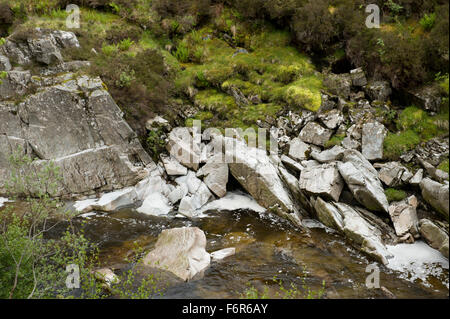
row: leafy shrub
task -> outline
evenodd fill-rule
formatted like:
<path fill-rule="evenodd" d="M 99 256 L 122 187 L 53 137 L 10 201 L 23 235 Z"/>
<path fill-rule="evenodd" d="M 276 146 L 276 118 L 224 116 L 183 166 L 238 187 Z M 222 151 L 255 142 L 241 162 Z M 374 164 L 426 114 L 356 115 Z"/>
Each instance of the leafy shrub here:
<path fill-rule="evenodd" d="M 123 39 L 118 45 L 119 50 L 123 51 L 127 51 L 134 43 L 130 38 L 125 38 L 127 39 Z"/>
<path fill-rule="evenodd" d="M 96 264 L 96 256 L 95 247 L 80 233 L 69 226 L 60 239 L 50 239 L 49 231 L 63 221 L 70 221 L 70 214 L 59 207 L 63 207 L 59 201 L 50 197 L 54 192 L 61 179 L 58 167 L 51 163 L 38 167 L 34 164 L 32 159 L 19 148 L 10 156 L 9 161 L 11 169 L 10 178 L 7 182 L 6 188 L 10 198 L 19 199 L 26 204 L 27 210 L 23 212 L 14 211 L 15 203 L 0 212 L 0 288 L 0 298 L 68 298 L 77 296 L 81 298 L 99 298 L 100 290 L 91 271 Z M 81 288 L 74 291 L 66 287 L 66 279 L 68 275 L 65 268 L 73 263 L 79 267 Z M 20 198 L 15 197 L 16 193 Z"/>
<path fill-rule="evenodd" d="M 147 150 L 149 150 L 153 160 L 157 161 L 159 160 L 159 156 L 165 149 L 165 139 L 161 138 L 164 134 L 162 130 L 151 130 L 148 134 L 146 142 L 147 146 Z"/>
<path fill-rule="evenodd" d="M 102 53 L 106 55 L 107 56 L 111 56 L 117 53 L 118 51 L 118 46 L 116 45 L 103 45 L 102 48 Z"/>
<path fill-rule="evenodd" d="M 178 61 L 184 63 L 189 62 L 189 50 L 187 46 L 184 42 L 181 42 L 177 47 L 177 48 L 174 54 Z"/>
<path fill-rule="evenodd" d="M 436 21 L 436 14 L 434 13 L 430 13 L 432 14 L 426 14 L 421 18 L 419 22 L 423 29 L 427 31 L 431 30 L 434 26 Z"/>

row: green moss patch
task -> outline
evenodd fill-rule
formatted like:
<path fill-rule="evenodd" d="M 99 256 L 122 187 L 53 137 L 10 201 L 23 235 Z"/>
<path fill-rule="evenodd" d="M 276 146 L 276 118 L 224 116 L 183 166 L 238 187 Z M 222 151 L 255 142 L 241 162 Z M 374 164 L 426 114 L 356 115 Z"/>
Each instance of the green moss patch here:
<path fill-rule="evenodd" d="M 385 190 L 385 192 L 386 196 L 389 203 L 397 201 L 400 201 L 406 198 L 407 196 L 406 192 L 405 191 L 392 188 L 389 188 Z"/>

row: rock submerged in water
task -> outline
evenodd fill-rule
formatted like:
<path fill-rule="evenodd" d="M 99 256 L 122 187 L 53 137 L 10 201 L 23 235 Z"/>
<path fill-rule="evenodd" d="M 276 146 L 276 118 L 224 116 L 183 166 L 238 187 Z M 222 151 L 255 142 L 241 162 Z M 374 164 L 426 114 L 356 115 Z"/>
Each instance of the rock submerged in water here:
<path fill-rule="evenodd" d="M 196 276 L 201 274 L 209 265 L 211 260 L 210 254 L 206 252 L 206 237 L 203 231 L 196 227 L 185 227 L 181 228 L 175 228 L 163 230 L 159 236 L 154 249 L 147 254 L 143 260 L 143 265 L 169 271 L 185 281 L 190 280 Z"/>

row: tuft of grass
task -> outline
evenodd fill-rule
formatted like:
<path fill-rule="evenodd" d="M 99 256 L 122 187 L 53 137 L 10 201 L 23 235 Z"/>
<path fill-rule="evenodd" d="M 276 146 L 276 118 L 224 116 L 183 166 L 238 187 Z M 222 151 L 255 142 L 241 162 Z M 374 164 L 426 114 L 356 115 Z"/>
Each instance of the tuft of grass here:
<path fill-rule="evenodd" d="M 434 27 L 436 20 L 436 14 L 434 13 L 429 13 L 431 14 L 426 14 L 420 19 L 419 23 L 425 31 L 429 31 Z"/>
<path fill-rule="evenodd" d="M 438 169 L 439 169 L 448 173 L 449 173 L 449 159 L 447 159 L 443 161 L 439 164 Z"/>
<path fill-rule="evenodd" d="M 342 141 L 343 141 L 346 136 L 344 135 L 335 135 L 331 137 L 330 140 L 325 143 L 324 146 L 326 149 L 331 148 L 335 146 L 340 145 Z"/>
<path fill-rule="evenodd" d="M 118 46 L 119 50 L 123 51 L 127 51 L 134 43 L 135 42 L 130 39 L 131 38 L 127 38 L 119 42 Z"/>
<path fill-rule="evenodd" d="M 386 137 L 384 141 L 384 158 L 391 160 L 397 160 L 402 154 L 411 150 L 415 148 L 421 141 L 420 137 L 417 133 L 412 130 L 408 130 L 403 132 L 393 133 L 389 132 Z"/>
<path fill-rule="evenodd" d="M 407 195 L 405 191 L 392 188 L 389 188 L 385 190 L 385 192 L 386 196 L 389 203 L 403 200 L 404 199 L 408 196 Z"/>

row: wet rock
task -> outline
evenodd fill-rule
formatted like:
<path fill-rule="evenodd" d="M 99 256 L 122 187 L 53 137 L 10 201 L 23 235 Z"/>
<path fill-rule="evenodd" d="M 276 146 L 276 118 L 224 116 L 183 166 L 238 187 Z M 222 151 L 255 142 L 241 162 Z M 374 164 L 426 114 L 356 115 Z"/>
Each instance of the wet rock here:
<path fill-rule="evenodd" d="M 339 172 L 335 163 L 328 164 L 324 164 L 319 166 L 307 167 L 301 172 L 300 179 L 300 189 L 305 191 L 310 194 L 319 195 L 325 198 L 332 199 L 330 200 L 338 201 L 342 190 L 344 186 L 343 180 L 339 173 Z"/>
<path fill-rule="evenodd" d="M 389 255 L 381 237 L 381 231 L 374 225 L 370 223 L 359 213 L 348 205 L 341 203 L 328 203 L 324 201 L 319 197 L 315 202 L 315 207 L 318 218 L 323 224 L 338 231 L 343 234 L 349 239 L 356 244 L 359 249 L 376 260 L 386 265 Z"/>
<path fill-rule="evenodd" d="M 333 133 L 333 131 L 324 128 L 320 125 L 314 122 L 309 122 L 311 123 L 306 124 L 304 128 L 301 131 L 299 137 L 303 142 L 310 143 L 319 146 L 324 146 L 324 145 L 331 137 Z"/>
<path fill-rule="evenodd" d="M 421 219 L 419 224 L 420 234 L 431 247 L 438 250 L 447 258 L 449 258 L 449 237 L 447 233 L 440 227 L 438 225 L 427 219 Z"/>
<path fill-rule="evenodd" d="M 378 175 L 379 179 L 388 187 L 393 187 L 400 186 L 409 182 L 413 176 L 409 170 L 398 162 L 390 162 L 382 165 Z"/>
<path fill-rule="evenodd" d="M 110 212 L 115 211 L 122 207 L 132 205 L 136 202 L 137 198 L 137 194 L 134 187 L 129 187 L 124 189 L 102 195 L 99 199 L 95 200 L 88 200 L 80 202 L 82 208 L 77 210 L 84 213 L 89 212 L 94 210 L 99 211 Z"/>
<path fill-rule="evenodd" d="M 305 193 L 301 190 L 298 178 L 289 173 L 284 167 L 280 166 L 278 167 L 282 179 L 285 184 L 289 189 L 294 199 L 298 204 L 301 215 L 306 216 L 313 212 L 313 210 L 309 200 Z"/>
<path fill-rule="evenodd" d="M 383 158 L 383 145 L 387 132 L 387 130 L 384 125 L 377 122 L 373 122 L 371 123 L 365 123 L 362 128 L 362 153 L 366 159 L 371 160 L 379 160 Z"/>
<path fill-rule="evenodd" d="M 187 175 L 180 177 L 175 180 L 178 185 L 186 185 L 188 189 L 188 195 L 182 198 L 179 207 L 179 213 L 188 217 L 194 217 L 198 209 L 199 209 L 211 200 L 213 196 L 206 184 L 196 177 L 196 173 L 189 171 Z"/>
<path fill-rule="evenodd" d="M 311 157 L 321 163 L 328 163 L 333 161 L 337 161 L 339 160 L 343 157 L 345 149 L 343 147 L 339 146 L 334 146 L 333 148 L 320 152 L 313 151 L 311 154 Z"/>
<path fill-rule="evenodd" d="M 337 166 L 341 175 L 347 184 L 355 199 L 365 207 L 370 210 L 388 212 L 388 202 L 381 183 L 378 177 L 378 173 L 362 154 L 355 150 L 346 150 L 343 157 L 342 162 L 338 162 Z"/>
<path fill-rule="evenodd" d="M 191 133 L 188 128 L 179 127 L 172 130 L 169 135 L 168 140 L 166 147 L 169 153 L 175 158 L 182 164 L 188 168 L 192 169 L 196 171 L 199 167 L 201 151 L 201 138 L 200 134 L 195 130 L 193 130 L 195 136 L 191 135 Z"/>
<path fill-rule="evenodd" d="M 253 198 L 262 206 L 270 210 L 281 217 L 289 220 L 295 224 L 301 225 L 298 209 L 292 200 L 290 193 L 285 187 L 279 175 L 278 166 L 282 165 L 280 160 L 274 157 L 269 157 L 264 150 L 247 146 L 244 142 L 228 138 L 223 138 L 225 149 L 225 153 L 231 173 L 234 177 Z"/>
<path fill-rule="evenodd" d="M 215 251 L 210 254 L 212 261 L 217 261 L 222 260 L 226 258 L 235 254 L 236 253 L 236 249 L 233 247 L 228 247 L 230 248 L 226 248 L 216 251 Z"/>
<path fill-rule="evenodd" d="M 344 119 L 343 115 L 340 111 L 336 109 L 329 110 L 331 111 L 321 113 L 318 117 L 323 124 L 329 129 L 334 129 L 343 123 Z"/>
<path fill-rule="evenodd" d="M 227 191 L 226 187 L 228 182 L 228 177 L 229 173 L 228 164 L 226 163 L 222 154 L 217 154 L 209 159 L 206 163 L 197 173 L 197 177 L 205 176 L 204 178 L 204 182 L 213 193 L 219 197 L 224 197 Z"/>
<path fill-rule="evenodd" d="M 420 186 L 422 193 L 423 198 L 438 212 L 442 214 L 448 221 L 449 217 L 449 184 L 441 184 L 428 178 L 426 178 L 421 181 Z"/>
<path fill-rule="evenodd" d="M 281 159 L 282 163 L 289 169 L 297 173 L 300 173 L 303 169 L 304 167 L 299 163 L 293 160 L 289 157 L 285 155 L 282 155 L 280 159 Z"/>
<path fill-rule="evenodd" d="M 191 280 L 195 276 L 202 273 L 209 266 L 211 258 L 205 249 L 206 245 L 206 237 L 203 231 L 196 227 L 185 227 L 181 228 L 175 228 L 163 230 L 159 236 L 154 249 L 145 256 L 143 261 L 144 265 L 169 271 L 173 273 L 180 278 L 185 281 Z"/>
<path fill-rule="evenodd" d="M 364 72 L 362 68 L 358 68 L 350 71 L 350 76 L 352 80 L 352 85 L 356 87 L 364 87 L 368 83 Z"/>
<path fill-rule="evenodd" d="M 295 160 L 300 161 L 308 158 L 309 154 L 311 150 L 310 146 L 302 141 L 302 140 L 298 138 L 295 138 L 290 141 L 289 145 L 289 153 L 288 155 Z"/>
<path fill-rule="evenodd" d="M 364 89 L 366 94 L 372 99 L 370 100 L 375 100 L 384 102 L 387 101 L 392 93 L 392 90 L 390 85 L 389 82 L 385 81 L 376 81 L 368 83 Z"/>
<path fill-rule="evenodd" d="M 162 216 L 166 215 L 173 210 L 172 206 L 170 204 L 168 199 L 162 194 L 158 192 L 154 192 L 156 193 L 149 194 L 145 199 L 141 206 L 137 210 L 137 212 L 149 215 L 158 216 Z"/>
<path fill-rule="evenodd" d="M 418 220 L 416 210 L 418 203 L 416 196 L 412 196 L 400 202 L 396 202 L 392 203 L 389 207 L 389 213 L 395 229 L 397 236 L 401 237 L 409 233 L 416 237 L 417 237 L 418 233 Z"/>
<path fill-rule="evenodd" d="M 188 169 L 184 166 L 179 163 L 174 157 L 170 156 L 160 155 L 161 159 L 167 174 L 173 176 L 183 176 L 187 174 Z"/>

